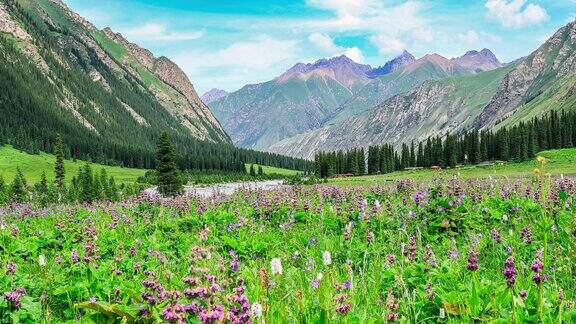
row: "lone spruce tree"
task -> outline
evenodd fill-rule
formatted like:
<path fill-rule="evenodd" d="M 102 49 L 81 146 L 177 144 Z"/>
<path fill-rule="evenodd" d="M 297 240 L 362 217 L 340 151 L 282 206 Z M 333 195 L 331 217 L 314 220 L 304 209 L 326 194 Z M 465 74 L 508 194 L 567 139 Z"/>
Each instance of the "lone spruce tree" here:
<path fill-rule="evenodd" d="M 13 183 L 12 181 L 11 190 L 11 194 L 13 201 L 20 203 L 24 202 L 26 200 L 27 188 L 27 184 L 25 179 L 19 167 L 17 167 L 17 171 Z"/>
<path fill-rule="evenodd" d="M 183 192 L 183 185 L 176 165 L 174 149 L 171 144 L 168 136 L 166 132 L 163 132 L 160 137 L 157 146 L 156 160 L 157 180 L 158 190 L 161 195 L 166 196 L 177 196 Z"/>
<path fill-rule="evenodd" d="M 60 134 L 57 134 L 54 150 L 54 155 L 56 156 L 55 171 L 55 180 L 56 186 L 60 194 L 64 193 L 65 180 L 64 157 L 64 149 L 65 151 L 63 140 Z"/>

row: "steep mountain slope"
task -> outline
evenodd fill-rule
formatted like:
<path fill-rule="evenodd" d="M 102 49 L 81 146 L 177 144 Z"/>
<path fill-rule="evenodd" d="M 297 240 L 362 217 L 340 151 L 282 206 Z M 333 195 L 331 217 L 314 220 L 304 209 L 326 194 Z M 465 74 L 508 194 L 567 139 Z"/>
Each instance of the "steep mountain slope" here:
<path fill-rule="evenodd" d="M 212 89 L 201 96 L 201 100 L 207 105 L 208 105 L 213 102 L 227 96 L 229 93 L 226 91 L 214 88 Z"/>
<path fill-rule="evenodd" d="M 10 143 L 29 150 L 48 150 L 56 133 L 62 133 L 74 155 L 84 155 L 121 162 L 128 165 L 149 166 L 153 163 L 153 153 L 157 136 L 162 131 L 168 131 L 181 150 L 192 152 L 200 142 L 230 144 L 230 139 L 207 107 L 200 99 L 186 75 L 173 63 L 165 57 L 155 58 L 150 52 L 131 43 L 108 28 L 101 31 L 69 9 L 59 0 L 5 0 L 0 3 L 0 101 L 0 143 Z"/>
<path fill-rule="evenodd" d="M 484 128 L 492 126 L 504 121 L 501 125 L 507 125 L 539 115 L 552 109 L 574 109 L 576 105 L 576 22 L 572 22 L 557 32 L 537 50 L 525 59 L 512 71 L 506 77 L 502 82 L 497 93 L 479 117 L 476 123 L 476 128 Z"/>
<path fill-rule="evenodd" d="M 358 147 L 366 147 L 373 144 L 392 143 L 398 144 L 405 142 L 422 140 L 429 136 L 471 127 L 475 119 L 496 92 L 501 81 L 504 77 L 513 67 L 507 67 L 474 75 L 453 77 L 437 80 L 426 81 L 415 89 L 404 94 L 397 95 L 370 109 L 357 116 L 349 117 L 319 129 L 284 140 L 272 146 L 269 151 L 311 159 L 316 151 L 328 151 Z"/>
<path fill-rule="evenodd" d="M 359 114 L 381 103 L 395 95 L 403 93 L 412 89 L 429 80 L 437 80 L 453 76 L 460 76 L 474 74 L 480 72 L 492 70 L 502 66 L 491 51 L 485 49 L 480 52 L 475 51 L 471 51 L 467 53 L 462 57 L 450 60 L 437 54 L 429 54 L 402 67 L 391 73 L 379 77 L 373 80 L 338 108 L 338 112 L 332 121 L 335 122 L 351 116 Z"/>
<path fill-rule="evenodd" d="M 265 148 L 285 138 L 317 128 L 322 124 L 327 117 L 332 115 L 335 109 L 358 89 L 369 81 L 365 73 L 369 70 L 369 66 L 357 64 L 345 56 L 341 56 L 328 60 L 320 60 L 312 64 L 299 63 L 274 80 L 260 84 L 248 85 L 237 91 L 221 99 L 211 103 L 211 109 L 230 135 L 236 145 L 249 148 Z"/>

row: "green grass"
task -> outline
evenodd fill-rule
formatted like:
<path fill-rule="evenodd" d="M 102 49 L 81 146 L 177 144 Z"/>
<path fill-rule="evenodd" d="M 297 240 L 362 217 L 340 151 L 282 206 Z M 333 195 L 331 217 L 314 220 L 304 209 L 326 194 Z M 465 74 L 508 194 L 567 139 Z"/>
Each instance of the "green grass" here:
<path fill-rule="evenodd" d="M 45 172 L 49 180 L 54 180 L 54 170 L 55 158 L 52 154 L 42 153 L 35 155 L 29 154 L 15 149 L 10 146 L 2 146 L 0 149 L 0 173 L 6 182 L 11 182 L 15 175 L 17 167 L 20 167 L 26 179 L 30 183 L 35 183 L 40 180 L 42 172 Z M 91 163 L 93 170 L 98 171 L 102 168 L 106 169 L 109 176 L 113 176 L 118 183 L 130 183 L 135 182 L 138 177 L 143 175 L 147 170 L 107 166 Z M 66 178 L 69 182 L 72 176 L 77 174 L 78 170 L 87 163 L 84 161 L 77 161 L 65 160 Z"/>
<path fill-rule="evenodd" d="M 303 172 L 301 171 L 287 169 L 268 166 L 262 165 L 263 171 L 266 174 L 276 174 L 281 175 L 292 176 Z M 246 169 L 246 172 L 249 172 L 250 166 L 252 164 L 247 164 L 245 165 Z M 258 164 L 254 164 L 254 166 L 257 173 L 258 170 Z"/>
<path fill-rule="evenodd" d="M 365 176 L 337 179 L 331 179 L 329 182 L 336 185 L 371 185 L 404 179 L 421 180 L 427 180 L 437 177 L 449 177 L 458 176 L 464 178 L 484 178 L 490 176 L 494 178 L 531 176 L 534 168 L 537 167 L 536 160 L 517 163 L 508 163 L 491 167 L 478 167 L 474 166 L 451 169 L 446 169 L 436 172 L 429 169 L 410 171 L 401 171 L 383 175 Z M 546 166 L 547 172 L 550 172 L 553 176 L 566 175 L 576 175 L 576 148 L 564 149 L 545 151 L 538 154 L 545 157 L 549 160 Z"/>
<path fill-rule="evenodd" d="M 118 61 L 122 61 L 124 56 L 128 55 L 128 51 L 121 45 L 115 42 L 111 39 L 106 36 L 105 33 L 99 30 L 95 30 L 90 32 L 91 35 L 101 47 L 105 49 L 106 52 Z"/>

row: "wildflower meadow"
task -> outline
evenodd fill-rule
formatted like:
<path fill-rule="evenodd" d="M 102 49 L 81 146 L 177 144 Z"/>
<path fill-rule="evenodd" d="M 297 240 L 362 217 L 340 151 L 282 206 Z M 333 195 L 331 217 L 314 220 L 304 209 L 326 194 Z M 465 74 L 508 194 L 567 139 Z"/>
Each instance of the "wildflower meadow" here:
<path fill-rule="evenodd" d="M 186 196 L 170 199 L 144 195 L 117 203 L 103 202 L 81 205 L 52 206 L 41 209 L 26 205 L 11 205 L 0 210 L 0 322 L 49 323 L 67 322 L 146 323 L 159 322 L 182 323 L 452 323 L 485 321 L 499 323 L 572 323 L 576 321 L 576 180 L 566 177 L 550 177 L 546 172 L 546 161 L 542 158 L 534 174 L 521 178 L 475 179 L 441 178 L 419 182 L 405 180 L 374 186 L 339 187 L 328 184 L 308 186 L 287 186 L 270 191 L 241 191 L 229 196 L 205 198 Z"/>

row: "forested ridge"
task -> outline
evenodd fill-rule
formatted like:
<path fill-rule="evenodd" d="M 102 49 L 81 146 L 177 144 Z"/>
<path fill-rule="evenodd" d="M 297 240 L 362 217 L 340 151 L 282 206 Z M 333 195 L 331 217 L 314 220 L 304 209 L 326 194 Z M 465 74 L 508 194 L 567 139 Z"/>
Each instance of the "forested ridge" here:
<path fill-rule="evenodd" d="M 202 141 L 193 137 L 155 98 L 140 80 L 127 73 L 120 74 L 109 67 L 79 33 L 81 27 L 69 21 L 48 23 L 41 17 L 46 14 L 38 5 L 30 3 L 26 8 L 16 1 L 6 1 L 5 6 L 12 16 L 32 38 L 31 44 L 27 44 L 7 33 L 0 33 L 0 145 L 8 144 L 31 153 L 41 151 L 52 152 L 54 140 L 60 133 L 67 144 L 66 156 L 106 164 L 143 168 L 153 168 L 155 164 L 155 150 L 156 140 L 162 131 L 167 131 L 178 152 L 177 160 L 180 168 L 196 170 L 219 170 L 245 172 L 244 162 L 260 163 L 278 167 L 304 169 L 310 166 L 308 162 L 272 154 L 236 149 L 229 141 Z M 147 123 L 137 122 L 125 106 L 134 110 Z M 105 79 L 106 87 L 90 76 L 95 71 Z M 30 55 L 29 46 L 37 49 Z M 53 22 L 63 18 L 52 16 Z M 214 132 L 210 127 L 204 127 Z"/>
<path fill-rule="evenodd" d="M 320 152 L 315 155 L 315 174 L 321 177 L 329 177 L 340 174 L 352 174 L 356 175 L 388 173 L 416 167 L 452 167 L 465 164 L 477 164 L 489 161 L 524 161 L 532 158 L 539 152 L 544 150 L 575 147 L 576 141 L 576 111 L 553 111 L 541 117 L 536 117 L 527 122 L 521 122 L 514 126 L 482 131 L 474 130 L 441 136 L 431 137 L 420 143 L 402 143 L 400 150 L 396 150 L 392 145 L 370 146 L 365 153 L 365 148 L 357 148 L 346 151 L 328 152 Z"/>

